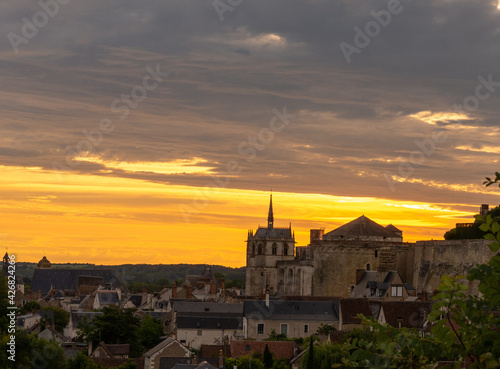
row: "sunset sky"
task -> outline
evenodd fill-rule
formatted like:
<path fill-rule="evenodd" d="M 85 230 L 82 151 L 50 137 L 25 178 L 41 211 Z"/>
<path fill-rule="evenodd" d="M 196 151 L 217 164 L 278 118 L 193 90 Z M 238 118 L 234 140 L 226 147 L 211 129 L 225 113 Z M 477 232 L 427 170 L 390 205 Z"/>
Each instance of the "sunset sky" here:
<path fill-rule="evenodd" d="M 325 227 L 327 232 L 363 214 L 383 225 L 394 224 L 404 232 L 405 241 L 438 239 L 457 222 L 469 222 L 482 204 L 499 205 L 500 189 L 481 186 L 484 178 L 500 170 L 500 8 L 497 0 L 362 1 L 344 0 L 218 0 L 84 1 L 68 0 L 0 1 L 0 246 L 17 255 L 18 261 L 36 262 L 45 255 L 52 263 L 85 262 L 100 264 L 147 263 L 201 263 L 244 266 L 247 231 L 266 223 L 271 188 L 276 226 L 292 226 L 299 246 L 307 245 L 311 228 Z"/>

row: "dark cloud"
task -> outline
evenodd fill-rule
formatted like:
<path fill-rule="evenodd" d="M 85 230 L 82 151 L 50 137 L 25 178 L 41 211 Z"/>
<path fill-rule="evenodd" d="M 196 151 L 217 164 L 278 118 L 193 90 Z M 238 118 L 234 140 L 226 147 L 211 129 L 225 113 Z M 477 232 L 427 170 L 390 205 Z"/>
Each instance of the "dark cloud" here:
<path fill-rule="evenodd" d="M 347 64 L 339 44 L 354 42 L 354 27 L 364 28 L 373 18 L 372 12 L 387 9 L 386 1 L 244 1 L 221 19 L 210 1 L 69 1 L 15 54 L 8 39 L 9 31 L 22 35 L 23 16 L 30 20 L 40 8 L 36 3 L 25 0 L 0 4 L 0 67 L 3 82 L 0 88 L 0 164 L 51 168 L 54 161 L 64 163 L 71 149 L 75 150 L 87 132 L 98 128 L 102 119 L 112 119 L 116 129 L 102 138 L 91 154 L 104 160 L 165 162 L 201 156 L 220 176 L 231 159 L 239 162 L 243 170 L 230 186 L 253 189 L 280 188 L 287 191 L 387 197 L 431 201 L 453 200 L 458 195 L 476 202 L 481 195 L 439 188 L 429 182 L 465 185 L 480 184 L 481 178 L 498 168 L 494 155 L 463 148 L 498 147 L 499 90 L 480 102 L 478 108 L 467 113 L 471 119 L 459 122 L 464 129 L 450 129 L 453 120 L 443 118 L 430 124 L 409 116 L 420 112 L 445 113 L 475 93 L 479 76 L 493 75 L 493 81 L 500 81 L 499 58 L 499 12 L 494 1 L 439 0 L 430 2 L 401 0 L 401 13 L 392 15 L 390 23 Z M 148 66 L 158 66 L 170 75 L 123 120 L 110 106 L 141 83 Z M 268 127 L 276 109 L 284 108 L 298 116 L 250 161 L 237 147 Z M 205 185 L 208 177 L 197 175 L 142 173 L 114 169 L 103 174 L 104 165 L 88 164 L 71 168 L 77 172 L 139 178 L 162 183 Z M 385 173 L 401 174 L 400 165 L 410 160 L 410 154 L 421 151 L 418 142 L 430 140 L 436 127 L 450 130 L 446 141 L 437 145 L 407 177 L 418 182 L 397 183 L 395 192 L 390 192 Z"/>

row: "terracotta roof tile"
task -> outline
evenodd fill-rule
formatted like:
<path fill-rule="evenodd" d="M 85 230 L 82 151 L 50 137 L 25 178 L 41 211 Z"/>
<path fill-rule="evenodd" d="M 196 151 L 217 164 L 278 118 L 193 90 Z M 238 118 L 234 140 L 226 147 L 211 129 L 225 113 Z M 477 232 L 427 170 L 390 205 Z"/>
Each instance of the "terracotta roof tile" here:
<path fill-rule="evenodd" d="M 278 359 L 285 359 L 289 360 L 294 357 L 295 343 L 292 341 L 241 341 L 231 341 L 231 357 L 239 357 L 248 355 L 254 352 L 258 353 L 263 354 L 266 346 L 267 345 L 271 353 L 273 353 L 274 357 Z"/>

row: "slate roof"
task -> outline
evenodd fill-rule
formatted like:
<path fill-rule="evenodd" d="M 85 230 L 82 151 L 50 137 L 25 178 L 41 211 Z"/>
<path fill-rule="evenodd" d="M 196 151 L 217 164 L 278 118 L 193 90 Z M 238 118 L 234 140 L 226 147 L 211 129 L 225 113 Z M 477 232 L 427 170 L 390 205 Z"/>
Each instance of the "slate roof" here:
<path fill-rule="evenodd" d="M 142 295 L 138 294 L 133 294 L 135 295 L 131 295 L 128 299 L 134 306 L 139 307 L 142 305 L 143 297 Z"/>
<path fill-rule="evenodd" d="M 202 362 L 198 364 L 177 364 L 171 369 L 217 369 L 216 367 L 205 361 Z"/>
<path fill-rule="evenodd" d="M 244 305 L 240 303 L 220 303 L 212 302 L 180 301 L 172 299 L 173 305 L 173 309 L 177 314 L 182 315 L 194 315 L 202 313 L 205 314 L 205 313 L 229 315 L 242 315 L 243 313 Z"/>
<path fill-rule="evenodd" d="M 190 364 L 192 360 L 191 358 L 187 357 L 160 357 L 160 360 L 159 369 L 171 369 L 177 365 L 182 364 Z"/>
<path fill-rule="evenodd" d="M 362 216 L 336 229 L 324 234 L 323 239 L 328 239 L 344 237 L 363 237 L 372 236 L 392 238 L 397 236 L 392 232 L 381 225 L 362 215 Z"/>
<path fill-rule="evenodd" d="M 393 225 L 391 224 L 390 224 L 386 226 L 385 229 L 391 232 L 397 233 L 402 232 L 402 231 Z"/>
<path fill-rule="evenodd" d="M 292 235 L 292 230 L 289 228 L 274 228 L 261 227 L 259 228 L 258 228 L 254 235 L 255 238 L 286 238 L 290 239 L 293 238 Z"/>
<path fill-rule="evenodd" d="M 249 341 L 243 340 L 239 341 L 231 341 L 231 357 L 236 358 L 248 355 L 254 352 L 258 353 L 263 354 L 266 346 L 267 345 L 271 353 L 278 359 L 284 359 L 289 360 L 294 357 L 295 345 L 294 341 L 255 341 L 253 340 Z"/>
<path fill-rule="evenodd" d="M 144 354 L 145 357 L 149 357 L 158 351 L 175 341 L 176 340 L 172 338 L 168 338 L 162 341 Z"/>
<path fill-rule="evenodd" d="M 114 304 L 116 304 L 120 302 L 119 298 L 118 297 L 118 293 L 115 291 L 96 291 L 98 300 L 101 305 Z"/>
<path fill-rule="evenodd" d="M 349 297 L 352 298 L 375 297 L 380 297 L 380 293 L 385 294 L 389 286 L 397 275 L 396 271 L 383 272 L 377 271 L 365 271 L 358 283 L 351 292 Z M 375 290 L 375 294 L 372 295 L 372 289 Z"/>
<path fill-rule="evenodd" d="M 105 283 L 103 277 L 99 276 L 80 275 L 78 278 L 78 285 L 95 286 L 99 286 L 99 285 L 103 286 Z"/>
<path fill-rule="evenodd" d="M 235 317 L 209 316 L 208 314 L 205 316 L 177 316 L 177 328 L 180 329 L 206 329 L 204 330 L 213 329 L 215 330 L 220 329 L 240 330 L 243 329 L 243 317 Z"/>
<path fill-rule="evenodd" d="M 258 316 L 264 319 L 275 320 L 299 320 L 322 321 L 328 321 L 330 322 L 339 320 L 338 309 L 334 301 L 283 301 L 271 300 L 268 309 L 265 305 L 265 301 L 259 300 L 261 301 L 254 300 L 256 301 L 244 301 L 244 315 L 248 317 L 253 316 Z"/>
<path fill-rule="evenodd" d="M 64 290 L 76 290 L 80 276 L 91 276 L 103 278 L 106 283 L 110 283 L 114 288 L 119 287 L 125 290 L 125 285 L 118 271 L 107 269 L 65 269 L 49 268 L 45 269 L 41 268 L 36 268 L 33 275 L 32 284 L 32 291 L 44 294 L 48 293 L 52 287 L 54 288 Z"/>

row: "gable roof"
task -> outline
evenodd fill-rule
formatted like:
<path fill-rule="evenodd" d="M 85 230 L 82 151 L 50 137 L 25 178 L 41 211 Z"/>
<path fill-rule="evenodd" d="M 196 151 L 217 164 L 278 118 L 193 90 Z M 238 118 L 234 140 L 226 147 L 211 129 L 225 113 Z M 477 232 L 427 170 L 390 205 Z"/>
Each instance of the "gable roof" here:
<path fill-rule="evenodd" d="M 244 315 L 248 317 L 253 316 L 257 316 L 260 318 L 271 320 L 299 320 L 322 321 L 339 321 L 338 312 L 334 301 L 283 301 L 271 300 L 269 303 L 269 308 L 266 308 L 265 301 L 254 300 L 256 301 L 244 301 Z"/>
<path fill-rule="evenodd" d="M 119 298 L 118 297 L 118 293 L 115 291 L 102 290 L 96 292 L 98 300 L 101 305 L 114 304 L 116 304 L 120 302 Z"/>
<path fill-rule="evenodd" d="M 101 342 L 97 348 L 96 347 L 96 351 L 99 347 L 101 347 L 109 354 L 111 358 L 115 357 L 117 355 L 129 355 L 130 351 L 130 344 L 107 344 L 103 342 Z"/>
<path fill-rule="evenodd" d="M 386 301 L 381 303 L 381 309 L 383 309 L 386 323 L 394 327 L 398 327 L 401 322 L 401 327 L 412 328 L 422 328 L 424 323 L 427 319 L 427 317 L 431 310 L 431 302 Z"/>
<path fill-rule="evenodd" d="M 231 357 L 236 358 L 248 355 L 254 352 L 258 353 L 263 354 L 266 346 L 267 345 L 271 353 L 278 359 L 285 359 L 289 360 L 294 357 L 295 345 L 294 341 L 249 341 L 243 340 L 239 341 L 235 340 L 236 341 L 231 341 Z"/>
<path fill-rule="evenodd" d="M 366 217 L 364 215 L 323 235 L 323 239 L 342 238 L 359 238 L 373 236 L 390 238 L 397 237 L 395 234 L 381 225 Z"/>
<path fill-rule="evenodd" d="M 198 364 L 177 364 L 171 369 L 217 369 L 217 368 L 206 361 L 204 361 Z"/>
<path fill-rule="evenodd" d="M 371 311 L 368 299 L 362 298 L 350 298 L 346 299 L 342 299 L 340 302 L 340 306 L 342 317 L 342 324 L 361 324 L 361 319 L 357 317 L 358 314 L 362 314 L 367 317 L 372 316 L 372 311 Z"/>
<path fill-rule="evenodd" d="M 186 351 L 186 357 L 190 357 L 191 353 L 191 351 L 186 347 L 180 343 L 180 342 L 173 338 L 167 338 L 148 351 L 142 356 L 146 357 L 150 357 L 153 355 L 157 352 L 173 344 L 176 344 L 182 348 Z"/>
<path fill-rule="evenodd" d="M 379 298 L 386 292 L 388 288 L 391 284 L 398 273 L 397 271 L 390 271 L 386 272 L 378 271 L 365 271 L 357 285 L 354 287 L 349 296 L 351 298 L 355 298 L 372 297 Z M 375 290 L 375 294 L 372 295 L 372 290 Z"/>
<path fill-rule="evenodd" d="M 392 224 L 390 224 L 388 225 L 384 228 L 390 232 L 392 232 L 396 233 L 403 232 L 401 230 L 396 227 Z"/>
<path fill-rule="evenodd" d="M 32 291 L 44 294 L 48 293 L 53 288 L 64 290 L 76 290 L 80 277 L 85 276 L 101 277 L 106 283 L 110 283 L 114 288 L 119 287 L 125 290 L 125 285 L 118 271 L 109 269 L 65 269 L 49 268 L 45 269 L 41 268 L 36 268 L 33 275 L 32 284 Z"/>

